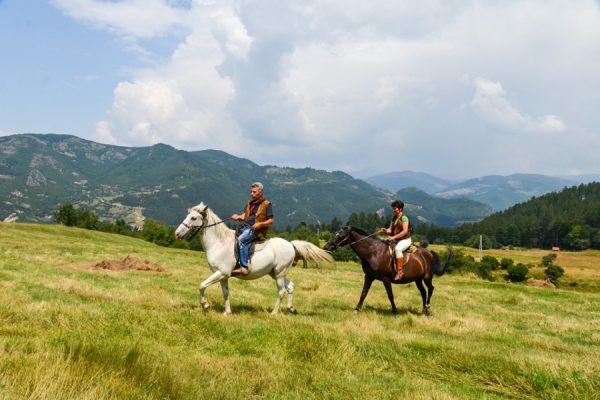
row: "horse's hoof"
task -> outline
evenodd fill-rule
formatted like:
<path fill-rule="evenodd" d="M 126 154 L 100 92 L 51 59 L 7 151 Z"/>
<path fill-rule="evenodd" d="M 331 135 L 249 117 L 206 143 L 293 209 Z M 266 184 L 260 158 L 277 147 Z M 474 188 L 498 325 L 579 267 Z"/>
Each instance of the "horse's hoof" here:
<path fill-rule="evenodd" d="M 392 313 L 394 314 L 398 314 L 398 310 L 396 309 L 392 309 Z"/>
<path fill-rule="evenodd" d="M 270 313 L 272 316 L 275 316 L 279 314 L 279 312 L 274 310 Z"/>
<path fill-rule="evenodd" d="M 210 308 L 210 304 L 208 303 L 202 303 L 202 307 L 204 311 L 208 311 Z"/>
<path fill-rule="evenodd" d="M 423 308 L 422 313 L 423 315 L 430 316 L 432 315 L 431 310 L 429 307 L 425 307 L 427 308 Z"/>
<path fill-rule="evenodd" d="M 223 311 L 223 316 L 229 316 L 233 313 L 230 311 L 225 311 L 224 313 Z"/>
<path fill-rule="evenodd" d="M 287 307 L 287 309 L 290 313 L 295 314 L 297 314 L 297 310 L 293 307 Z"/>
<path fill-rule="evenodd" d="M 359 308 L 355 308 L 354 311 L 355 315 L 356 314 L 360 313 L 361 310 Z"/>

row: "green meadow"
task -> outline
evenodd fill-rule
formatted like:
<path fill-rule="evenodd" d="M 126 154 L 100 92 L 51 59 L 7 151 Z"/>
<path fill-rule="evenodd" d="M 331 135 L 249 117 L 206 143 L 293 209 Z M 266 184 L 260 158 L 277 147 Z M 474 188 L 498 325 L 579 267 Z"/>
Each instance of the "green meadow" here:
<path fill-rule="evenodd" d="M 360 314 L 352 312 L 362 288 L 362 271 L 357 263 L 338 263 L 335 269 L 295 268 L 289 276 L 296 286 L 294 300 L 298 314 L 269 315 L 276 298 L 275 282 L 268 277 L 253 281 L 230 280 L 233 316 L 223 316 L 222 294 L 219 284 L 206 290 L 213 309 L 205 313 L 197 304 L 198 284 L 210 274 L 203 253 L 159 247 L 137 239 L 61 226 L 0 223 L 0 399 L 155 399 L 598 399 L 600 395 L 600 289 L 600 252 L 560 253 L 556 261 L 566 272 L 557 290 L 481 280 L 471 276 L 449 275 L 435 278 L 431 317 L 420 316 L 421 299 L 414 284 L 393 287 L 400 313 L 393 316 L 382 283 L 375 282 Z M 163 266 L 164 271 L 93 269 L 94 264 L 107 260 L 118 260 L 127 255 Z M 535 263 L 547 252 L 532 250 L 508 250 L 500 256 Z"/>

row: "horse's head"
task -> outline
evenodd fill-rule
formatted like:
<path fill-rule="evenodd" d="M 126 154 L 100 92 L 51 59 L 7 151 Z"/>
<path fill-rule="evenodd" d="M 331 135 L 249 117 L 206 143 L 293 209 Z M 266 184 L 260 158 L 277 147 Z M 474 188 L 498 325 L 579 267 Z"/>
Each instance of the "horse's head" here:
<path fill-rule="evenodd" d="M 178 240 L 182 240 L 190 231 L 192 236 L 201 230 L 206 225 L 207 221 L 207 213 L 208 207 L 202 203 L 188 210 L 188 214 L 176 230 L 175 235 Z"/>
<path fill-rule="evenodd" d="M 327 243 L 324 247 L 324 250 L 329 251 L 333 251 L 338 248 L 346 245 L 350 243 L 350 239 L 351 227 L 349 226 L 342 226 L 338 231 Z"/>

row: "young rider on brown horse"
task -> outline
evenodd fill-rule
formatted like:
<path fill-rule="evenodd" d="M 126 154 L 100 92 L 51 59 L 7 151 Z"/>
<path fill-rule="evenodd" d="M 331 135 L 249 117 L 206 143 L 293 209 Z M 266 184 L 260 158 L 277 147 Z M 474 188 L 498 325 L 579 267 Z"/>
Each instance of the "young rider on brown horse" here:
<path fill-rule="evenodd" d="M 409 220 L 407 216 L 403 214 L 404 202 L 396 200 L 390 204 L 394 212 L 394 216 L 388 228 L 382 227 L 379 231 L 388 235 L 389 235 L 388 240 L 392 242 L 398 241 L 394 249 L 396 260 L 396 274 L 393 280 L 398 281 L 403 277 L 403 252 L 409 248 L 412 243 Z"/>

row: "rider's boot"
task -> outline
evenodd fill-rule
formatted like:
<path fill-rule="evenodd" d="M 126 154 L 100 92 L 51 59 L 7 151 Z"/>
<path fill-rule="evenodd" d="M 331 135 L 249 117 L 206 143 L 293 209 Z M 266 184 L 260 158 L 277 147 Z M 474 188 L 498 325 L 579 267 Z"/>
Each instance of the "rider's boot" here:
<path fill-rule="evenodd" d="M 248 275 L 249 271 L 248 272 L 248 267 L 246 267 L 240 264 L 238 267 L 231 272 L 231 276 L 244 275 Z"/>
<path fill-rule="evenodd" d="M 396 273 L 394 278 L 392 279 L 395 281 L 399 281 L 403 276 L 403 257 L 399 257 L 401 258 L 396 258 Z"/>

